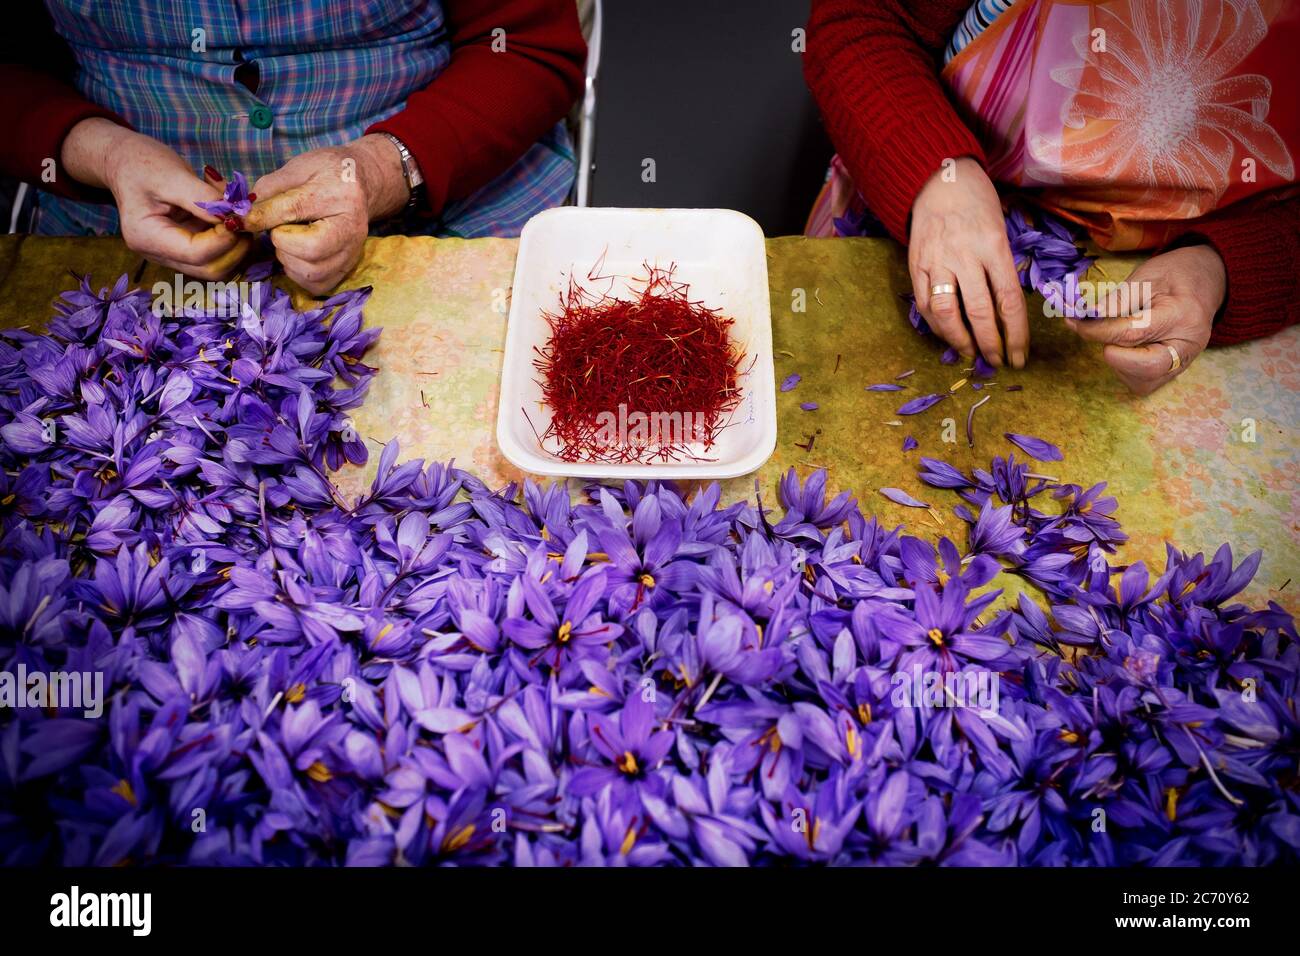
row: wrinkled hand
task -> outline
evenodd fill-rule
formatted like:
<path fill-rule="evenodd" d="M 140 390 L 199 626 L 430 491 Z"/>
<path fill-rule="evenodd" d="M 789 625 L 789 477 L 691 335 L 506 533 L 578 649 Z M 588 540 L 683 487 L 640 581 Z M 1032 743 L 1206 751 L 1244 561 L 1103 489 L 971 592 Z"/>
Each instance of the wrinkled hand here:
<path fill-rule="evenodd" d="M 369 134 L 346 146 L 317 149 L 295 157 L 281 168 L 259 179 L 251 189 L 259 197 L 244 220 L 246 228 L 257 233 L 268 229 L 287 276 L 315 296 L 332 290 L 360 259 L 371 221 L 393 214 L 406 205 L 408 194 L 398 150 L 388 138 Z"/>
<path fill-rule="evenodd" d="M 1103 318 L 1092 320 L 1066 319 L 1070 328 L 1089 341 L 1104 343 L 1103 357 L 1123 382 L 1137 395 L 1147 395 L 1182 373 L 1209 343 L 1214 318 L 1225 299 L 1227 274 L 1221 257 L 1208 244 L 1181 248 L 1152 257 L 1134 270 L 1117 294 L 1096 305 Z M 1173 348 L 1178 354 L 1178 368 L 1174 368 Z"/>
<path fill-rule="evenodd" d="M 195 206 L 195 202 L 220 200 L 222 191 L 196 177 L 184 160 L 166 145 L 101 118 L 92 118 L 77 123 L 64 139 L 61 154 L 63 167 L 75 180 L 96 188 L 107 188 L 112 192 L 119 214 L 121 234 L 128 247 L 155 263 L 202 280 L 224 279 L 239 265 L 250 247 L 251 239 L 228 231 L 217 218 Z"/>
<path fill-rule="evenodd" d="M 1000 367 L 1007 357 L 1015 368 L 1023 367 L 1028 352 L 1029 338 L 1026 304 L 1009 245 L 1002 208 L 994 186 L 977 161 L 961 157 L 952 168 L 951 181 L 945 181 L 942 168 L 931 177 L 913 203 L 908 251 L 909 265 L 917 307 L 934 331 L 966 357 L 974 358 L 976 342 L 985 360 Z M 952 284 L 960 292 L 931 295 L 933 285 Z"/>

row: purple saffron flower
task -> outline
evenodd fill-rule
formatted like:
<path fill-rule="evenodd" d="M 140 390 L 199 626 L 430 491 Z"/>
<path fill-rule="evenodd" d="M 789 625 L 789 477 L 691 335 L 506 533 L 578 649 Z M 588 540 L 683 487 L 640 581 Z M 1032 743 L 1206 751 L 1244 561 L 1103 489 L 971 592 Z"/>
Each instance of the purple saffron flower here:
<path fill-rule="evenodd" d="M 1058 447 L 1042 439 L 1031 436 L 1009 433 L 1004 433 L 1004 437 L 1010 441 L 1031 457 L 1041 461 L 1058 461 L 1063 460 L 1063 455 Z"/>
<path fill-rule="evenodd" d="M 599 762 L 579 769 L 569 781 L 568 792 L 578 796 L 593 795 L 608 787 L 637 787 L 655 779 L 655 770 L 673 745 L 674 735 L 668 730 L 655 730 L 655 707 L 638 692 L 627 699 L 616 720 L 596 713 L 587 716 L 589 737 Z"/>
<path fill-rule="evenodd" d="M 232 216 L 237 224 L 235 228 L 243 229 L 243 218 L 247 216 L 256 197 L 250 193 L 247 181 L 242 173 L 234 172 L 224 187 L 222 200 L 195 202 L 198 207 L 229 223 Z"/>
<path fill-rule="evenodd" d="M 909 401 L 897 409 L 897 414 L 904 415 L 911 415 L 923 412 L 949 397 L 949 392 L 928 394 Z"/>

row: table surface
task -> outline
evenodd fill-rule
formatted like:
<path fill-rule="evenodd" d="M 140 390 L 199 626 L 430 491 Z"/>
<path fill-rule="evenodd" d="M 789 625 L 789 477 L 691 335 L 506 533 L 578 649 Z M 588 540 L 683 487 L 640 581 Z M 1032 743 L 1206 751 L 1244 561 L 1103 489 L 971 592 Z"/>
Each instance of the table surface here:
<path fill-rule="evenodd" d="M 1085 485 L 1104 480 L 1119 501 L 1119 520 L 1130 537 L 1119 558 L 1163 569 L 1166 540 L 1185 551 L 1212 551 L 1227 541 L 1238 558 L 1263 547 L 1265 559 L 1245 598 L 1255 605 L 1273 599 L 1294 613 L 1300 609 L 1300 497 L 1295 476 L 1300 449 L 1300 326 L 1249 345 L 1208 351 L 1171 385 L 1144 399 L 1131 396 L 1102 363 L 1099 348 L 1080 342 L 1058 319 L 1042 317 L 1041 299 L 1031 299 L 1033 341 L 1028 369 L 998 373 L 995 386 L 976 393 L 967 384 L 941 405 L 919 416 L 899 418 L 894 411 L 908 397 L 946 389 L 965 375 L 961 365 L 943 366 L 938 341 L 913 334 L 898 294 L 910 288 L 902 251 L 886 239 L 770 239 L 767 246 L 777 380 L 797 371 L 803 379 L 793 391 L 778 394 L 778 446 L 772 458 L 756 475 L 724 482 L 724 501 L 753 496 L 756 476 L 769 504 L 779 475 L 792 466 L 802 475 L 824 466 L 832 490 L 853 489 L 865 510 L 929 538 L 942 533 L 964 540 L 964 524 L 950 511 L 957 497 L 918 482 L 915 465 L 922 454 L 943 458 L 966 470 L 1014 450 L 1002 433 L 1029 433 L 1061 446 L 1066 461 L 1038 466 L 1055 477 Z M 344 469 L 337 482 L 348 496 L 368 485 L 380 444 L 398 436 L 404 459 L 453 460 L 492 485 L 524 477 L 502 457 L 493 436 L 507 315 L 501 310 L 513 276 L 516 240 L 391 237 L 371 240 L 346 286 L 373 285 L 365 321 L 385 330 L 366 360 L 381 368 L 354 423 L 373 449 L 369 469 Z M 0 237 L 0 326 L 42 326 L 54 298 L 88 272 L 99 288 L 126 272 L 141 286 L 175 279 L 127 250 L 119 239 Z M 877 491 L 896 486 L 936 506 L 938 515 L 894 505 Z M 1140 259 L 1103 256 L 1098 265 L 1106 279 L 1122 279 Z M 976 412 L 976 447 L 968 448 L 963 430 L 968 407 L 986 394 L 993 397 Z M 903 392 L 866 392 L 864 387 L 910 370 Z M 797 288 L 806 291 L 806 311 L 794 311 Z M 908 433 L 921 444 L 913 453 L 900 451 Z M 956 442 L 944 442 L 945 419 L 952 419 Z M 799 408 L 807 400 L 820 404 L 815 412 Z M 811 452 L 797 446 L 816 434 Z"/>

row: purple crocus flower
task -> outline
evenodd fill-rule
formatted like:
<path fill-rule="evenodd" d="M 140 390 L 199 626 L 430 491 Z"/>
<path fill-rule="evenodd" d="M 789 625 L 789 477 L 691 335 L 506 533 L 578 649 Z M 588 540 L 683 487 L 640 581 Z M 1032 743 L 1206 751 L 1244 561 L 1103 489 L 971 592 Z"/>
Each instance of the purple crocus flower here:
<path fill-rule="evenodd" d="M 589 737 L 598 762 L 578 770 L 569 781 L 569 792 L 579 796 L 595 794 L 608 787 L 637 787 L 654 778 L 654 771 L 673 745 L 674 735 L 666 730 L 655 730 L 655 706 L 642 694 L 633 694 L 625 703 L 616 720 L 599 714 L 591 714 L 588 718 Z"/>

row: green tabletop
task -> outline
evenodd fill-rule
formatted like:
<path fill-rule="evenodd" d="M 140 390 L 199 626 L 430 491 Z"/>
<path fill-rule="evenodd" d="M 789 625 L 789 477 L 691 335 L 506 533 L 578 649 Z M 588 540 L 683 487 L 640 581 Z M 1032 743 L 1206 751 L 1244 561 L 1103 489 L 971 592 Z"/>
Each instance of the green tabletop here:
<path fill-rule="evenodd" d="M 1002 433 L 1023 432 L 1046 438 L 1064 449 L 1065 461 L 1038 466 L 1042 472 L 1083 485 L 1106 480 L 1120 502 L 1119 519 L 1131 539 L 1120 557 L 1163 568 L 1166 540 L 1185 550 L 1213 550 L 1226 541 L 1239 557 L 1263 547 L 1264 561 L 1247 597 L 1253 604 L 1275 599 L 1294 613 L 1300 606 L 1300 529 L 1300 497 L 1295 480 L 1300 412 L 1300 328 L 1245 346 L 1207 351 L 1174 383 L 1148 398 L 1134 398 L 1113 378 L 1095 346 L 1084 345 L 1032 297 L 1033 339 L 1029 368 L 1001 373 L 978 393 L 966 382 L 944 403 L 919 416 L 899 417 L 894 410 L 909 397 L 947 389 L 967 375 L 961 365 L 942 366 L 938 342 L 913 333 L 898 294 L 909 289 L 904 257 L 897 245 L 880 239 L 769 239 L 768 258 L 777 379 L 797 371 L 803 379 L 794 390 L 778 395 L 779 446 L 757 475 L 725 482 L 724 499 L 752 497 L 757 476 L 768 503 L 782 471 L 826 468 L 832 489 L 853 489 L 865 509 L 924 536 L 965 534 L 952 509 L 957 497 L 919 483 L 915 467 L 921 454 L 943 458 L 962 468 L 987 465 L 992 456 L 1014 451 Z M 453 459 L 491 484 L 521 477 L 497 449 L 493 431 L 516 241 L 392 237 L 368 241 L 365 256 L 345 284 L 374 286 L 366 321 L 385 329 L 368 360 L 381 368 L 355 424 L 373 448 L 398 437 L 404 458 Z M 175 278 L 128 251 L 118 239 L 11 237 L 0 239 L 0 325 L 39 327 L 48 319 L 52 300 L 88 272 L 98 288 L 125 273 L 144 286 Z M 936 507 L 932 512 L 903 508 L 878 495 L 885 486 L 899 487 Z M 1105 278 L 1122 279 L 1140 259 L 1104 256 L 1095 267 Z M 347 469 L 337 479 L 346 495 L 368 484 L 370 469 Z M 865 386 L 911 370 L 903 392 L 867 392 Z M 975 448 L 967 447 L 964 422 L 971 403 L 992 396 L 975 414 Z M 920 443 L 913 453 L 900 450 L 907 434 Z M 820 408 L 803 412 L 799 403 L 812 401 Z"/>

